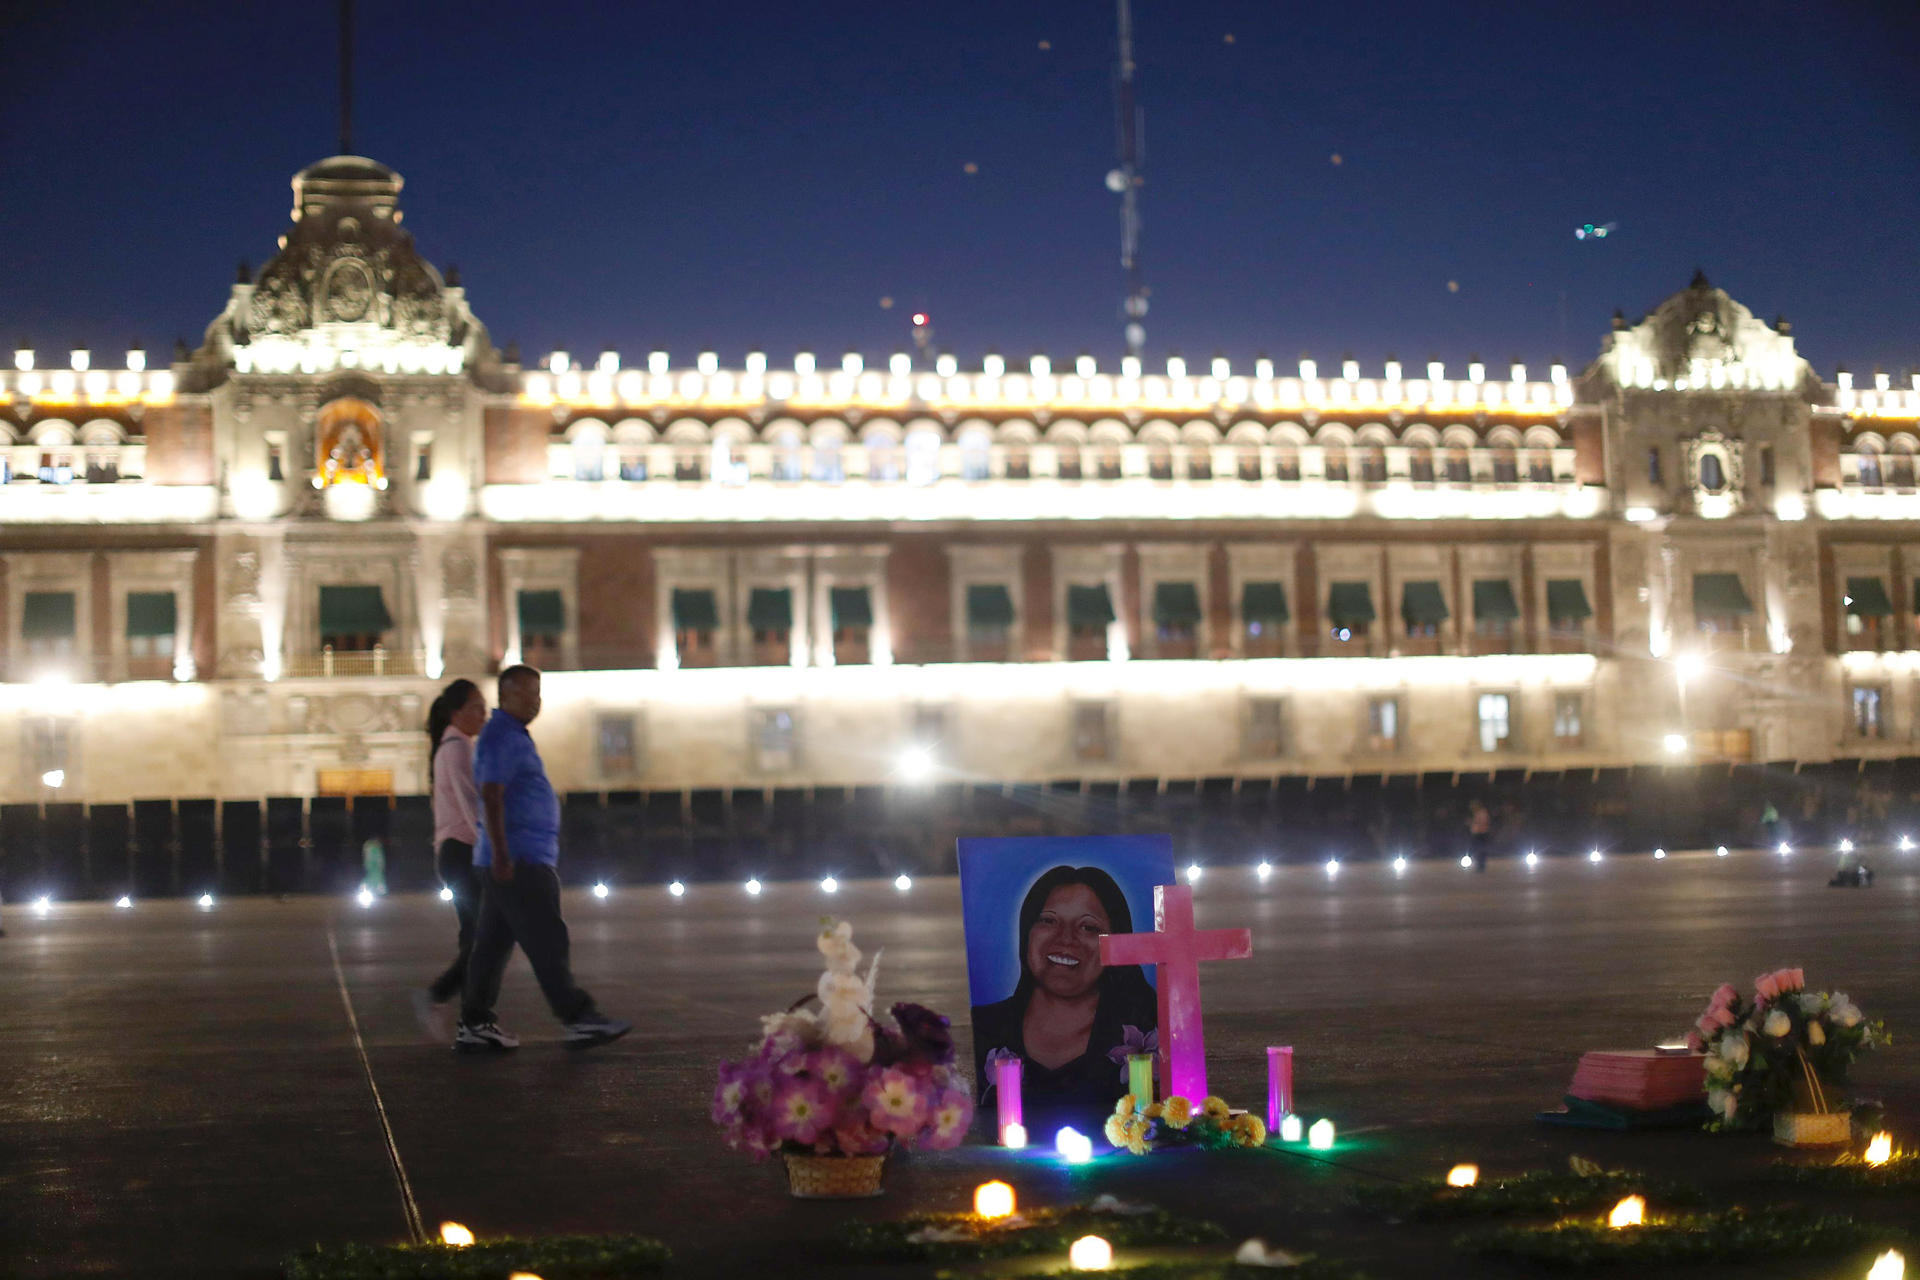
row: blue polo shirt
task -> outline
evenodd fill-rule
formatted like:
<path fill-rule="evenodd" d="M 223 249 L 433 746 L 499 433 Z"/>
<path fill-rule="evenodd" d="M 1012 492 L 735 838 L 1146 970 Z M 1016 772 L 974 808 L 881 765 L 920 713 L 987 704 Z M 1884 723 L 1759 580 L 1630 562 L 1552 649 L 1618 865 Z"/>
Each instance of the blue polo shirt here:
<path fill-rule="evenodd" d="M 560 807 L 536 747 L 525 725 L 506 711 L 495 708 L 479 736 L 474 749 L 474 781 L 480 787 L 495 783 L 504 787 L 504 817 L 509 854 L 514 862 L 557 867 Z M 474 856 L 475 867 L 488 867 L 492 859 L 492 845 L 484 819 L 484 809 Z"/>

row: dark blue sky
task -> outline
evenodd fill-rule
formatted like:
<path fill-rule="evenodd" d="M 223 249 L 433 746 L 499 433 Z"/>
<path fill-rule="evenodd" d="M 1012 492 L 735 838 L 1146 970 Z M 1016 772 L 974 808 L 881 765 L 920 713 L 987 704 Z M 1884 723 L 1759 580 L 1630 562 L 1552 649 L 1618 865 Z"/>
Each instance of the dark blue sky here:
<path fill-rule="evenodd" d="M 1481 5 L 1136 0 L 1147 151 L 1143 261 L 1153 292 L 1148 353 L 1385 358 L 1590 359 L 1616 305 L 1636 316 L 1685 283 L 1696 264 L 1767 318 L 1783 311 L 1820 369 L 1920 366 L 1915 198 L 1920 195 L 1920 7 L 1772 0 Z M 459 264 L 474 307 L 496 336 L 535 351 L 720 353 L 902 349 L 912 309 L 931 310 L 939 343 L 973 362 L 983 351 L 1120 354 L 1116 208 L 1101 179 L 1113 163 L 1113 10 L 1104 2 L 495 4 L 362 3 L 355 144 L 405 175 L 407 223 L 432 261 Z M 0 340 L 54 349 L 199 338 L 242 257 L 264 262 L 287 218 L 290 174 L 336 149 L 334 4 L 280 0 L 267 4 L 41 4 L 0 19 Z M 1572 229 L 1588 221 L 1620 224 L 1605 242 L 1576 242 Z"/>

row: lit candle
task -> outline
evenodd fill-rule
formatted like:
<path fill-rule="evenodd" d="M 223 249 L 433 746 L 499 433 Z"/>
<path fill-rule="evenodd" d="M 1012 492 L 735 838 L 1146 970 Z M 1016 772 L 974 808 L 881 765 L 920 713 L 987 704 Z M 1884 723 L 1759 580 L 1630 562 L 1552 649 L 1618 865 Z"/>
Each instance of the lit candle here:
<path fill-rule="evenodd" d="M 1269 1073 L 1269 1081 L 1267 1125 L 1269 1131 L 1277 1131 L 1285 1117 L 1292 1113 L 1293 1075 L 1292 1046 L 1269 1046 L 1267 1050 Z"/>
<path fill-rule="evenodd" d="M 1449 1172 L 1446 1180 L 1448 1186 L 1459 1188 L 1476 1186 L 1479 1171 L 1477 1165 L 1469 1164 L 1461 1164 L 1453 1167 Z"/>
<path fill-rule="evenodd" d="M 1301 1117 L 1296 1114 L 1289 1114 L 1284 1116 L 1278 1129 L 1283 1142 L 1296 1143 L 1302 1140 L 1303 1134 L 1303 1123 Z"/>
<path fill-rule="evenodd" d="M 1870 1141 L 1864 1156 L 1865 1162 L 1870 1165 L 1877 1166 L 1887 1164 L 1892 1157 L 1892 1135 L 1888 1132 L 1883 1131 L 1875 1134 Z"/>
<path fill-rule="evenodd" d="M 1015 1212 L 1016 1200 L 1014 1190 L 1009 1184 L 996 1180 L 982 1184 L 976 1188 L 974 1200 L 974 1213 L 983 1219 L 994 1220 L 1010 1217 Z"/>
<path fill-rule="evenodd" d="M 1138 1104 L 1143 1108 L 1155 1101 L 1154 1086 L 1154 1056 L 1150 1054 L 1130 1054 L 1128 1058 L 1129 1087 Z"/>
<path fill-rule="evenodd" d="M 1000 1132 L 1001 1144 L 1008 1149 L 1022 1149 L 1027 1145 L 1028 1137 L 1027 1132 L 1023 1124 L 1015 1123 L 1004 1126 Z"/>
<path fill-rule="evenodd" d="M 1108 1241 L 1099 1236 L 1089 1235 L 1074 1241 L 1069 1249 L 1069 1263 L 1074 1270 L 1109 1270 L 1112 1265 L 1112 1249 Z"/>
<path fill-rule="evenodd" d="M 1609 1214 L 1608 1224 L 1610 1228 L 1619 1229 L 1644 1224 L 1646 1203 L 1642 1196 L 1634 1195 L 1622 1199 Z"/>
<path fill-rule="evenodd" d="M 464 1225 L 450 1221 L 440 1224 L 440 1236 L 444 1244 L 455 1247 L 467 1247 L 474 1243 L 473 1233 Z"/>
<path fill-rule="evenodd" d="M 1317 1121 L 1310 1127 L 1308 1135 L 1310 1147 L 1317 1150 L 1331 1149 L 1335 1140 L 1335 1127 L 1332 1121 L 1324 1118 Z"/>
<path fill-rule="evenodd" d="M 1018 1127 L 1024 1141 L 1022 1098 L 1022 1060 L 1014 1055 L 997 1058 L 993 1065 L 998 1107 L 998 1130 L 1003 1136 L 1003 1145 L 1015 1145 L 1005 1141 L 1005 1135 Z"/>

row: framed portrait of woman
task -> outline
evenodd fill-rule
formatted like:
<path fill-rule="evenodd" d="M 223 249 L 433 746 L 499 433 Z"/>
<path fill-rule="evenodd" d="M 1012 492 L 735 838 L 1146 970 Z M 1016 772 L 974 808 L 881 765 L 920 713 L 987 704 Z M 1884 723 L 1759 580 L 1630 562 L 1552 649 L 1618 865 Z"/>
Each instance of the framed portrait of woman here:
<path fill-rule="evenodd" d="M 961 839 L 958 852 L 971 1003 L 974 1064 L 983 1115 L 997 1104 L 989 1061 L 1009 1053 L 1022 1059 L 1022 1104 L 1028 1127 L 1097 1123 L 1127 1091 L 1127 1054 L 1150 1051 L 1157 1039 L 1157 1000 L 1151 973 L 1136 965 L 1105 966 L 1100 959 L 1100 935 L 1152 931 L 1155 887 L 1176 882 L 1171 838 L 1162 834 L 1130 836 Z"/>

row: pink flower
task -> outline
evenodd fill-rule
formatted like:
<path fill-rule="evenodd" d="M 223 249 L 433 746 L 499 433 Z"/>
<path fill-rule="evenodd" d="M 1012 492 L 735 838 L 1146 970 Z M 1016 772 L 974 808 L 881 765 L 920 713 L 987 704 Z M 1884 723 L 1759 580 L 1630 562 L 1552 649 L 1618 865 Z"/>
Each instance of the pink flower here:
<path fill-rule="evenodd" d="M 833 1137 L 841 1153 L 850 1156 L 869 1156 L 884 1154 L 890 1144 L 888 1135 L 875 1129 L 864 1112 L 849 1110 L 843 1112 L 841 1122 L 833 1131 Z"/>
<path fill-rule="evenodd" d="M 720 1069 L 719 1078 L 712 1104 L 712 1118 L 715 1124 L 723 1126 L 735 1125 L 741 1121 L 745 1104 L 748 1098 L 748 1087 L 743 1071 L 729 1064 L 723 1064 Z"/>
<path fill-rule="evenodd" d="M 921 1079 L 912 1072 L 890 1067 L 870 1078 L 861 1098 L 876 1129 L 908 1138 L 921 1127 L 927 1118 L 928 1100 Z"/>
<path fill-rule="evenodd" d="M 1722 1007 L 1714 1010 L 1708 1015 L 1719 1027 L 1729 1027 L 1734 1025 L 1737 1020 L 1731 1009 Z"/>
<path fill-rule="evenodd" d="M 1685 1038 L 1690 1052 L 1699 1053 L 1704 1051 L 1706 1042 L 1700 1033 L 1696 1031 L 1690 1031 Z"/>
<path fill-rule="evenodd" d="M 1695 1025 L 1698 1034 L 1706 1040 L 1711 1040 L 1721 1028 L 1721 1024 L 1717 1022 L 1711 1010 L 1698 1018 Z"/>
<path fill-rule="evenodd" d="M 772 1107 L 773 1130 L 782 1139 L 804 1145 L 811 1145 L 830 1127 L 835 1117 L 834 1100 L 824 1086 L 813 1080 L 792 1079 L 782 1083 L 776 1091 Z"/>
<path fill-rule="evenodd" d="M 806 1069 L 808 1074 L 823 1085 L 837 1098 L 844 1098 L 858 1092 L 863 1082 L 863 1066 L 849 1053 L 840 1047 L 830 1046 L 810 1053 Z"/>
<path fill-rule="evenodd" d="M 1784 992 L 1789 992 L 1801 990 L 1805 988 L 1804 972 L 1802 968 L 1781 969 L 1775 976 L 1780 980 L 1780 989 Z"/>
<path fill-rule="evenodd" d="M 931 1149 L 942 1150 L 958 1146 L 964 1138 L 973 1117 L 972 1099 L 966 1091 L 948 1089 L 940 1092 L 931 1111 L 931 1131 L 924 1139 L 924 1145 Z"/>
<path fill-rule="evenodd" d="M 1719 1007 L 1723 1008 L 1732 1007 L 1739 1000 L 1739 992 L 1731 983 L 1723 983 L 1716 990 L 1710 999 L 1709 1008 Z"/>
<path fill-rule="evenodd" d="M 1757 996 L 1764 1001 L 1770 1002 L 1777 998 L 1781 991 L 1777 974 L 1763 974 L 1756 977 L 1754 981 Z"/>

